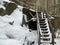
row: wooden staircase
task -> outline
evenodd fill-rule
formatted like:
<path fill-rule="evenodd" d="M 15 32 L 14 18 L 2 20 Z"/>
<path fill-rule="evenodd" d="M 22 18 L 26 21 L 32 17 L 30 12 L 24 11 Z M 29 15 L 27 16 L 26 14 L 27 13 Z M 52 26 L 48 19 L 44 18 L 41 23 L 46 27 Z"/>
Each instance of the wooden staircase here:
<path fill-rule="evenodd" d="M 52 40 L 52 36 L 50 30 L 48 21 L 48 17 L 47 19 L 45 15 L 43 15 L 43 17 L 42 14 L 37 14 L 42 16 L 41 18 L 40 19 L 38 15 L 37 18 L 37 25 L 38 35 L 38 39 L 39 37 L 38 42 L 39 44 L 38 45 L 42 44 L 46 43 L 45 44 L 49 43 L 50 44 Z"/>

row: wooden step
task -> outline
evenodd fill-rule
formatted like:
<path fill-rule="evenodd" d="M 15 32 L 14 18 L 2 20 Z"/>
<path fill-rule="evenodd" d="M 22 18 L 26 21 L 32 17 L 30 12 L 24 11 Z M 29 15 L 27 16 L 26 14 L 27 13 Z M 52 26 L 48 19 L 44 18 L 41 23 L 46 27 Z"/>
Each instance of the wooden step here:
<path fill-rule="evenodd" d="M 46 23 L 40 23 L 40 25 L 46 25 Z"/>
<path fill-rule="evenodd" d="M 44 31 L 43 29 L 42 32 L 50 32 L 48 30 Z"/>
<path fill-rule="evenodd" d="M 47 26 L 45 25 L 39 25 L 42 26 Z"/>
<path fill-rule="evenodd" d="M 41 21 L 45 21 L 45 19 L 38 19 Z"/>
<path fill-rule="evenodd" d="M 46 39 L 51 37 L 39 37 L 42 38 L 46 38 Z"/>
<path fill-rule="evenodd" d="M 48 26 L 40 26 L 40 28 L 46 28 Z"/>
<path fill-rule="evenodd" d="M 49 30 L 46 28 L 41 28 L 41 30 L 45 31 Z"/>
<path fill-rule="evenodd" d="M 49 32 L 41 32 L 45 34 Z"/>
<path fill-rule="evenodd" d="M 43 37 L 49 37 L 49 35 L 40 35 Z"/>
<path fill-rule="evenodd" d="M 45 21 L 40 21 L 40 23 L 45 23 Z"/>
<path fill-rule="evenodd" d="M 43 41 L 50 41 L 50 38 L 45 39 L 47 38 L 42 38 Z"/>

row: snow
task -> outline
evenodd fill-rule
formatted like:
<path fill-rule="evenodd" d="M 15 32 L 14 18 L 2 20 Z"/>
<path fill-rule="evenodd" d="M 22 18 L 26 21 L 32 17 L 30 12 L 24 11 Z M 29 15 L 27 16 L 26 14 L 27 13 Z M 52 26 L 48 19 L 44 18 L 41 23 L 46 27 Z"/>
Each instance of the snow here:
<path fill-rule="evenodd" d="M 0 0 L 0 8 L 3 8 L 5 11 L 6 8 L 4 6 L 4 2 L 12 3 L 10 2 L 14 3 L 12 1 L 6 0 Z"/>
<path fill-rule="evenodd" d="M 24 16 L 22 15 L 22 11 L 20 12 L 18 8 L 16 10 L 14 10 L 14 12 L 11 14 L 12 17 L 14 17 L 14 21 L 15 22 L 14 25 L 20 25 L 22 23 L 22 16 Z M 12 15 L 13 15 L 13 16 Z"/>
<path fill-rule="evenodd" d="M 4 33 L 0 33 L 0 39 L 8 39 L 8 38 Z"/>
<path fill-rule="evenodd" d="M 54 45 L 60 45 L 60 38 L 56 38 L 55 40 L 56 44 Z"/>
<path fill-rule="evenodd" d="M 3 1 L 4 0 L 0 0 L 0 8 L 3 8 L 5 11 L 6 8 L 2 5 L 4 4 Z"/>
<path fill-rule="evenodd" d="M 22 45 L 20 42 L 20 41 L 12 39 L 8 39 L 6 40 L 0 39 L 0 45 Z M 2 44 L 2 42 L 3 42 L 3 43 Z"/>
<path fill-rule="evenodd" d="M 2 1 L 4 0 L 0 0 L 0 3 L 4 2 Z"/>
<path fill-rule="evenodd" d="M 2 0 L 9 3 L 12 1 L 6 0 Z"/>
<path fill-rule="evenodd" d="M 12 12 L 11 15 L 8 16 L 8 15 L 5 15 L 5 16 L 0 16 L 0 45 L 23 45 L 23 43 L 25 43 L 25 45 L 27 45 L 28 40 L 30 43 L 32 42 L 35 41 L 35 43 L 38 43 L 36 41 L 37 40 L 37 35 L 35 33 L 37 33 L 37 32 L 33 33 L 33 32 L 29 32 L 29 29 L 25 27 L 23 27 L 21 25 L 22 24 L 22 17 L 23 17 L 22 9 L 24 8 L 21 6 L 18 5 L 17 8 Z M 13 22 L 13 24 L 11 25 L 11 24 L 9 24 L 11 22 L 12 23 Z M 36 35 L 36 36 L 35 35 Z M 33 37 L 32 37 L 33 36 Z M 27 37 L 27 38 L 26 37 Z M 26 39 L 25 38 L 26 38 Z"/>
<path fill-rule="evenodd" d="M 0 16 L 0 45 L 23 45 L 25 37 L 27 36 L 28 33 L 29 35 L 29 29 L 26 28 L 21 26 L 23 13 L 22 12 L 22 8 L 19 8 L 22 6 L 18 6 L 13 12 L 10 16 L 6 15 L 4 16 Z M 13 22 L 14 21 L 13 25 L 9 24 L 9 22 Z M 3 40 L 4 39 L 6 40 Z"/>
<path fill-rule="evenodd" d="M 3 8 L 5 11 L 5 7 L 1 5 L 0 4 L 0 8 Z"/>
<path fill-rule="evenodd" d="M 29 33 L 27 39 L 30 41 L 36 41 L 37 43 L 36 39 L 37 41 L 37 31 L 33 31 Z M 31 36 L 32 36 L 32 37 L 31 38 Z"/>
<path fill-rule="evenodd" d="M 37 45 L 38 41 L 37 39 L 38 35 L 37 37 L 37 31 L 33 31 L 29 33 L 30 34 L 26 36 L 28 36 L 27 39 L 27 40 L 31 41 L 35 41 L 34 45 Z"/>

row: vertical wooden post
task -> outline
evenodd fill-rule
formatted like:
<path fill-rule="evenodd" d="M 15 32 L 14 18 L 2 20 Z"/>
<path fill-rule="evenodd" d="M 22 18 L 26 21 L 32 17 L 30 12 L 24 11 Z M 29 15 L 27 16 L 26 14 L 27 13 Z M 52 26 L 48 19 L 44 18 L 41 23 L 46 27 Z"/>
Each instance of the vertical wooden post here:
<path fill-rule="evenodd" d="M 56 1 L 54 0 L 54 16 L 56 12 L 55 8 L 55 5 Z"/>
<path fill-rule="evenodd" d="M 42 44 L 41 43 L 41 41 L 40 36 L 41 38 L 40 31 L 39 20 L 39 19 L 38 15 L 40 14 L 38 14 L 40 6 L 40 0 L 37 0 L 36 5 L 35 9 L 36 7 L 36 15 L 37 21 L 37 25 L 38 37 L 38 45 Z"/>

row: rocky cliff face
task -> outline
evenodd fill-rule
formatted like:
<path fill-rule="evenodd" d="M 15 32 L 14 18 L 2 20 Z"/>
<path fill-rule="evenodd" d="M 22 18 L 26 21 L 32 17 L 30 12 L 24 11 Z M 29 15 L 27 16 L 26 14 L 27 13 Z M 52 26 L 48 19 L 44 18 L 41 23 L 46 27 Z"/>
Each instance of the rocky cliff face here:
<path fill-rule="evenodd" d="M 18 6 L 14 3 L 13 3 L 9 2 L 11 3 L 6 2 L 2 2 L 5 4 L 1 4 L 0 9 L 0 15 L 3 16 L 7 14 L 8 15 L 10 15 L 17 7 Z"/>

